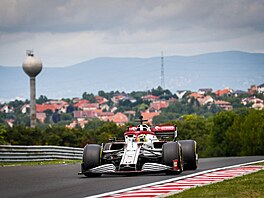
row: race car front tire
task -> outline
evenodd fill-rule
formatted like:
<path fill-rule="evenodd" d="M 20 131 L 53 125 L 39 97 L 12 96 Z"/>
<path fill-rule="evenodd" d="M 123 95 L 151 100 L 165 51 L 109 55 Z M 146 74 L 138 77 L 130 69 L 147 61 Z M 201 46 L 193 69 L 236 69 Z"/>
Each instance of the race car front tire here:
<path fill-rule="evenodd" d="M 100 166 L 101 146 L 96 144 L 88 144 L 84 147 L 83 156 L 82 171 L 84 174 L 84 175 L 88 177 L 92 177 L 101 176 L 101 174 L 96 173 L 86 172 L 84 171 L 88 171 L 90 169 L 94 168 L 98 166 Z"/>
<path fill-rule="evenodd" d="M 173 168 L 174 164 L 174 160 L 178 160 L 178 169 L 177 171 L 173 170 L 167 171 L 166 174 L 178 174 L 182 172 L 183 171 L 182 158 L 182 154 L 180 144 L 179 146 L 178 142 L 168 142 L 164 144 L 163 143 L 162 152 L 162 158 L 163 164 L 169 166 Z"/>

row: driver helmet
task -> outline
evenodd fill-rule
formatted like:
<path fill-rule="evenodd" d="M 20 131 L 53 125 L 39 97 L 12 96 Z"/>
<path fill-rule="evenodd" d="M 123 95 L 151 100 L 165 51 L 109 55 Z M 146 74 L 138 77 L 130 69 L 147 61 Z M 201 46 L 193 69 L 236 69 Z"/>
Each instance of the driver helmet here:
<path fill-rule="evenodd" d="M 150 129 L 148 125 L 144 124 L 140 125 L 137 126 L 137 131 L 150 131 Z"/>

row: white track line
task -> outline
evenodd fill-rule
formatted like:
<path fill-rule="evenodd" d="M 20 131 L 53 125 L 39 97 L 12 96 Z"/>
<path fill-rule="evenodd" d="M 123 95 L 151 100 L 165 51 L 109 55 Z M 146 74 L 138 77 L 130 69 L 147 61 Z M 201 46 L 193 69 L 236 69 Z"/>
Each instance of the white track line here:
<path fill-rule="evenodd" d="M 196 173 L 180 177 L 173 178 L 166 180 L 164 180 L 147 184 L 142 185 L 128 188 L 114 191 L 100 194 L 91 196 L 83 197 L 86 198 L 99 198 L 107 196 L 109 196 L 117 194 L 134 190 L 147 187 L 152 186 L 158 185 L 171 182 L 180 180 L 196 176 L 212 172 L 216 171 L 223 170 L 231 168 L 234 168 L 242 166 L 264 162 L 264 160 L 259 160 L 261 161 L 258 161 L 246 163 L 235 165 L 219 168 L 203 171 Z M 168 194 L 165 195 L 168 196 Z"/>

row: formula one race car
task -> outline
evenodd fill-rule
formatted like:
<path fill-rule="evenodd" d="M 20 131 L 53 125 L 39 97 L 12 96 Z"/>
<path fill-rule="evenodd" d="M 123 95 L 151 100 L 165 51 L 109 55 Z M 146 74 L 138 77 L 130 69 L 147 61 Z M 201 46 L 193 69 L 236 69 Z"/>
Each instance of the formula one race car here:
<path fill-rule="evenodd" d="M 198 155 L 196 151 L 196 141 L 192 140 L 184 140 L 176 141 L 177 133 L 177 128 L 173 125 L 160 125 L 152 127 L 142 123 L 146 121 L 141 115 L 139 125 L 134 127 L 128 127 L 128 130 L 124 134 L 125 141 L 117 141 L 113 138 L 103 146 L 95 144 L 88 144 L 84 147 L 83 156 L 83 161 L 81 165 L 81 172 L 78 174 L 83 174 L 88 177 L 100 176 L 103 174 L 135 174 L 140 173 L 163 172 L 167 174 L 178 174 L 187 169 L 194 170 L 197 168 L 198 159 Z M 173 141 L 168 141 L 164 140 L 170 135 L 174 137 Z M 156 137 L 163 137 L 163 140 L 160 140 Z"/>

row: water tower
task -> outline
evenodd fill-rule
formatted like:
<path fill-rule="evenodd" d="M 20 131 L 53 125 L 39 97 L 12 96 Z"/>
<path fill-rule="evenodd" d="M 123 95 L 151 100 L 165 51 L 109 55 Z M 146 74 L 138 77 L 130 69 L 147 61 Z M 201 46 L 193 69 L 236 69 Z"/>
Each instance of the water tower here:
<path fill-rule="evenodd" d="M 24 61 L 23 64 L 23 69 L 26 74 L 30 77 L 30 119 L 31 123 L 30 124 L 31 128 L 34 128 L 36 125 L 36 85 L 36 76 L 41 72 L 42 68 L 42 63 L 40 59 L 34 55 L 32 50 L 27 50 L 26 52 L 27 56 Z"/>

